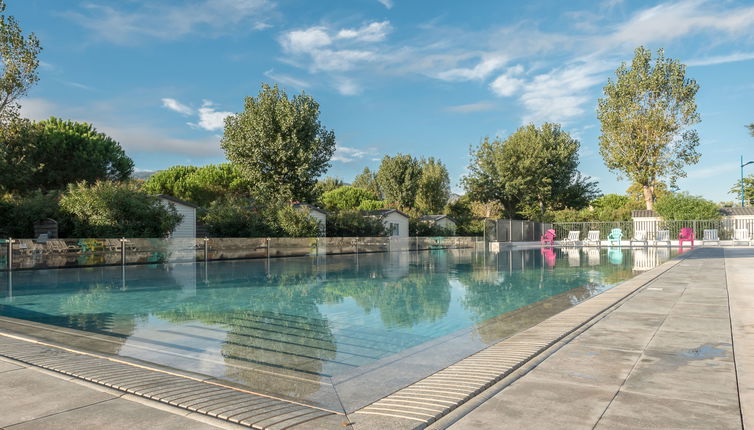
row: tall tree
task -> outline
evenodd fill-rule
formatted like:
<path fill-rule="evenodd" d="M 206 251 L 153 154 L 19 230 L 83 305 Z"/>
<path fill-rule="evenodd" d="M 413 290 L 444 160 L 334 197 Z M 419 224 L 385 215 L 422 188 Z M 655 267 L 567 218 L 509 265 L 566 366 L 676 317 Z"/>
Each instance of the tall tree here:
<path fill-rule="evenodd" d="M 646 208 L 652 210 L 656 199 L 656 185 L 666 177 L 672 187 L 678 177 L 685 177 L 684 165 L 697 163 L 701 156 L 697 151 L 699 140 L 697 132 L 689 127 L 699 122 L 695 97 L 699 87 L 695 80 L 686 78 L 684 65 L 676 60 L 665 58 L 663 50 L 659 49 L 653 65 L 650 51 L 641 46 L 636 49 L 630 68 L 624 62 L 616 71 L 616 80 L 610 79 L 604 89 L 605 97 L 598 100 L 598 117 L 601 121 L 600 152 L 607 167 L 611 170 L 625 176 L 642 187 Z"/>
<path fill-rule="evenodd" d="M 753 136 L 754 138 L 754 123 L 753 123 L 746 126 L 749 130 L 752 137 Z"/>
<path fill-rule="evenodd" d="M 0 78 L 0 125 L 5 125 L 18 115 L 19 106 L 17 100 L 28 93 L 29 88 L 38 81 L 37 69 L 39 64 L 38 55 L 42 49 L 39 41 L 33 33 L 25 37 L 18 23 L 13 16 L 8 16 L 4 14 L 6 7 L 4 0 L 0 0 L 0 56 L 2 60 L 2 74 Z"/>
<path fill-rule="evenodd" d="M 363 171 L 353 179 L 352 186 L 370 191 L 378 196 L 382 196 L 377 182 L 376 172 L 371 171 L 368 167 L 365 167 Z"/>
<path fill-rule="evenodd" d="M 384 200 L 391 204 L 396 205 L 402 208 L 412 208 L 415 202 L 421 176 L 421 166 L 419 161 L 410 155 L 397 154 L 395 157 L 385 156 L 382 161 L 379 169 L 377 173 L 377 182 L 382 193 Z"/>
<path fill-rule="evenodd" d="M 125 153 L 119 143 L 103 133 L 98 132 L 91 124 L 66 121 L 56 118 L 34 123 L 20 119 L 13 120 L 7 127 L 3 127 L 2 138 L 0 142 L 0 163 L 13 168 L 10 175 L 2 175 L 2 186 L 7 190 L 22 193 L 38 189 L 43 190 L 64 189 L 68 184 L 83 181 L 111 180 L 120 181 L 129 178 L 133 171 L 134 163 Z"/>
<path fill-rule="evenodd" d="M 323 179 L 318 180 L 314 187 L 312 204 L 315 201 L 319 201 L 324 193 L 334 190 L 341 187 L 345 185 L 343 181 L 338 178 L 329 176 Z"/>
<path fill-rule="evenodd" d="M 254 188 L 253 192 L 257 198 L 306 201 L 311 199 L 317 178 L 330 167 L 329 161 L 335 150 L 335 133 L 323 127 L 319 120 L 319 104 L 310 96 L 303 93 L 289 99 L 284 90 L 264 84 L 257 97 L 246 97 L 244 111 L 226 118 L 224 134 L 221 143 L 227 158 L 238 166 Z"/>
<path fill-rule="evenodd" d="M 546 123 L 539 128 L 531 124 L 520 128 L 504 141 L 485 139 L 478 149 L 472 152 L 472 159 L 469 168 L 470 173 L 462 181 L 474 199 L 485 202 L 490 201 L 498 201 L 503 207 L 507 216 L 514 217 L 522 204 L 535 205 L 539 219 L 543 218 L 547 209 L 557 205 L 569 207 L 577 205 L 575 193 L 582 193 L 580 200 L 589 200 L 596 191 L 594 183 L 581 177 L 577 170 L 579 142 L 571 137 L 556 124 Z"/>
<path fill-rule="evenodd" d="M 743 178 L 744 202 L 750 205 L 754 204 L 754 173 Z M 730 189 L 729 193 L 735 196 L 740 200 L 741 197 L 742 181 L 740 178 L 733 187 Z"/>
<path fill-rule="evenodd" d="M 431 158 L 421 160 L 421 175 L 419 181 L 415 206 L 422 212 L 429 214 L 435 214 L 440 213 L 448 201 L 450 190 L 450 181 L 448 171 L 445 165 L 439 160 Z"/>
<path fill-rule="evenodd" d="M 210 164 L 202 167 L 190 166 L 174 166 L 170 168 L 156 173 L 148 178 L 143 187 L 146 192 L 153 194 L 167 194 L 196 204 L 203 207 L 208 207 L 215 200 L 232 197 L 250 197 L 251 183 L 242 175 L 237 167 L 230 163 L 221 164 Z"/>

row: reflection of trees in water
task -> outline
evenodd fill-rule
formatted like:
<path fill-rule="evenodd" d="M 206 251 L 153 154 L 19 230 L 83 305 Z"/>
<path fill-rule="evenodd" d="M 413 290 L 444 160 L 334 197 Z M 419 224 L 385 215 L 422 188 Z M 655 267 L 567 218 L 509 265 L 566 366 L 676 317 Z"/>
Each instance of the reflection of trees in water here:
<path fill-rule="evenodd" d="M 211 325 L 223 325 L 227 327 L 221 352 L 226 364 L 226 376 L 230 379 L 243 382 L 257 390 L 297 397 L 310 395 L 319 390 L 319 384 L 283 377 L 289 375 L 316 381 L 325 372 L 324 363 L 335 359 L 337 349 L 333 332 L 316 306 L 322 301 L 321 290 L 316 273 L 296 273 L 284 272 L 269 275 L 262 284 L 244 288 L 212 288 L 202 290 L 201 296 L 181 304 L 173 310 L 157 313 L 158 317 L 177 323 L 195 320 Z M 222 309 L 217 308 L 219 303 L 226 304 Z M 269 371 L 280 375 L 269 375 Z"/>

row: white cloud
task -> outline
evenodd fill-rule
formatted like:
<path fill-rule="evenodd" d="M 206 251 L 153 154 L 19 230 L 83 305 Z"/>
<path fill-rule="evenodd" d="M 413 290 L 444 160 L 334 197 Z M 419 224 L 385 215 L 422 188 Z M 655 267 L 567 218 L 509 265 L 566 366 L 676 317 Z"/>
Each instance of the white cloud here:
<path fill-rule="evenodd" d="M 388 9 L 391 9 L 393 6 L 394 5 L 392 0 L 376 0 Z"/>
<path fill-rule="evenodd" d="M 352 70 L 362 63 L 377 61 L 377 56 L 373 51 L 359 50 L 331 50 L 327 49 L 315 51 L 312 55 L 313 59 L 313 63 L 311 68 L 312 72 L 322 71 L 337 72 L 343 72 Z"/>
<path fill-rule="evenodd" d="M 279 41 L 283 47 L 287 52 L 297 54 L 314 52 L 318 49 L 332 44 L 332 40 L 328 34 L 325 27 L 317 26 L 302 30 L 296 30 L 288 32 L 282 35 Z"/>
<path fill-rule="evenodd" d="M 494 103 L 486 101 L 480 102 L 446 107 L 445 110 L 449 112 L 462 113 L 469 113 L 485 111 L 493 110 L 497 107 Z"/>
<path fill-rule="evenodd" d="M 754 52 L 744 53 L 739 52 L 739 53 L 701 58 L 693 59 L 684 63 L 688 66 L 705 66 L 721 64 L 734 62 L 745 61 L 749 60 L 754 59 Z"/>
<path fill-rule="evenodd" d="M 357 29 L 343 29 L 338 32 L 336 37 L 339 39 L 350 39 L 365 42 L 378 42 L 383 41 L 392 29 L 389 21 L 383 21 L 381 22 L 373 22 Z"/>
<path fill-rule="evenodd" d="M 52 116 L 56 116 L 60 115 L 59 108 L 53 103 L 45 99 L 39 98 L 25 98 L 20 100 L 20 114 L 22 117 L 37 121 L 48 119 Z"/>
<path fill-rule="evenodd" d="M 171 98 L 162 98 L 161 100 L 164 107 L 173 111 L 180 113 L 184 115 L 191 115 L 194 113 L 193 109 L 188 106 L 181 103 L 175 99 Z"/>
<path fill-rule="evenodd" d="M 350 147 L 343 146 L 337 145 L 335 153 L 332 158 L 332 161 L 337 161 L 346 163 L 362 159 L 369 156 L 373 156 L 376 154 L 376 150 L 373 148 L 361 149 Z"/>
<path fill-rule="evenodd" d="M 199 119 L 197 123 L 187 123 L 193 127 L 197 127 L 209 131 L 224 130 L 225 118 L 233 114 L 232 112 L 216 111 L 212 102 L 207 100 L 204 100 L 202 106 L 197 112 Z"/>
<path fill-rule="evenodd" d="M 281 84 L 293 87 L 300 88 L 308 88 L 312 85 L 308 82 L 288 75 L 282 74 L 278 74 L 274 72 L 274 69 L 270 69 L 263 73 L 265 76 Z"/>
<path fill-rule="evenodd" d="M 481 80 L 485 79 L 493 72 L 499 69 L 505 65 L 507 61 L 506 56 L 497 55 L 491 55 L 487 56 L 483 56 L 477 65 L 472 68 L 455 68 L 438 73 L 437 77 L 442 80 L 451 81 L 458 81 Z"/>
<path fill-rule="evenodd" d="M 250 29 L 259 30 L 269 27 L 268 19 L 271 11 L 275 8 L 275 4 L 268 0 L 196 0 L 192 2 L 168 5 L 163 2 L 143 2 L 138 4 L 130 3 L 136 6 L 131 10 L 123 10 L 109 5 L 118 3 L 85 3 L 82 11 L 71 11 L 63 14 L 81 25 L 97 33 L 102 39 L 121 44 L 131 44 L 143 38 L 155 38 L 169 40 L 174 40 L 192 33 L 213 36 L 228 34 Z"/>
<path fill-rule="evenodd" d="M 522 74 L 524 70 L 522 65 L 517 65 L 507 69 L 505 73 L 497 77 L 494 81 L 489 84 L 490 88 L 497 96 L 508 97 L 514 95 L 522 86 L 525 80 L 513 76 Z"/>
<path fill-rule="evenodd" d="M 522 93 L 519 99 L 526 108 L 527 112 L 523 119 L 523 123 L 548 121 L 565 122 L 584 113 L 583 105 L 590 102 L 595 101 L 593 95 L 586 91 L 595 86 L 605 82 L 605 74 L 613 67 L 613 63 L 593 58 L 586 58 L 576 63 L 568 65 L 550 72 L 538 75 L 522 86 Z"/>
<path fill-rule="evenodd" d="M 605 49 L 620 45 L 633 47 L 654 42 L 667 42 L 690 34 L 704 31 L 733 34 L 744 34 L 754 28 L 754 6 L 743 7 L 721 10 L 719 2 L 704 0 L 682 0 L 674 2 L 661 4 L 638 12 L 629 20 L 619 25 L 612 35 L 601 39 L 606 44 Z"/>
<path fill-rule="evenodd" d="M 357 95 L 361 92 L 361 88 L 358 84 L 353 81 L 349 79 L 339 79 L 334 84 L 336 88 L 340 94 L 348 96 Z"/>

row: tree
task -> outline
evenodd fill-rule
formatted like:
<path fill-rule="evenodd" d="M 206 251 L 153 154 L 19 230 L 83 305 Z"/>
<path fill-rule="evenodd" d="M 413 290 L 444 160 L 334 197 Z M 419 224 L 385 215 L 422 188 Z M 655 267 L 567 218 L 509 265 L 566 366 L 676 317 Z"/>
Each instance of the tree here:
<path fill-rule="evenodd" d="M 652 210 L 656 199 L 655 186 L 666 177 L 672 187 L 678 177 L 685 177 L 684 165 L 697 163 L 701 155 L 697 151 L 699 140 L 697 132 L 689 128 L 701 120 L 694 100 L 699 87 L 695 80 L 686 78 L 684 65 L 673 59 L 666 59 L 662 49 L 658 50 L 656 60 L 651 65 L 651 52 L 641 46 L 637 48 L 630 69 L 624 62 L 616 71 L 616 81 L 610 79 L 604 89 L 605 97 L 598 100 L 598 117 L 601 122 L 600 151 L 606 165 L 611 170 L 625 176 L 642 187 L 646 209 Z"/>
<path fill-rule="evenodd" d="M 246 97 L 244 111 L 226 118 L 224 135 L 220 143 L 229 160 L 237 165 L 253 187 L 254 196 L 261 199 L 270 199 L 310 201 L 316 179 L 330 167 L 329 161 L 335 150 L 335 134 L 323 127 L 319 120 L 319 104 L 310 96 L 303 93 L 290 99 L 282 89 L 264 84 L 257 97 Z"/>
<path fill-rule="evenodd" d="M 156 173 L 149 177 L 142 187 L 149 194 L 167 194 L 196 204 L 202 207 L 207 207 L 213 202 L 219 199 L 233 197 L 250 197 L 251 185 L 241 173 L 239 169 L 229 162 L 220 164 L 212 164 L 200 167 L 192 166 L 174 166 L 170 168 Z"/>
<path fill-rule="evenodd" d="M 265 214 L 260 213 L 256 208 L 253 208 L 248 200 L 236 197 L 228 197 L 230 198 L 213 201 L 209 206 L 206 213 L 202 218 L 202 222 L 205 224 L 210 235 L 214 237 L 268 237 L 276 235 L 273 229 L 268 225 Z"/>
<path fill-rule="evenodd" d="M 350 210 L 358 208 L 362 203 L 364 201 L 372 201 L 377 200 L 377 196 L 369 191 L 363 189 L 350 186 L 343 186 L 334 190 L 324 193 L 321 198 L 321 201 L 327 210 Z"/>
<path fill-rule="evenodd" d="M 579 142 L 571 137 L 556 124 L 546 122 L 539 128 L 531 124 L 521 127 L 504 141 L 497 139 L 491 142 L 486 138 L 477 150 L 472 152 L 472 160 L 469 166 L 469 173 L 463 181 L 472 198 L 483 202 L 498 201 L 503 207 L 508 217 L 513 217 L 524 204 L 535 207 L 539 218 L 543 219 L 548 208 L 561 204 L 567 207 L 569 199 L 575 199 L 574 194 L 580 192 L 591 195 L 596 191 L 593 183 L 582 178 L 577 172 Z"/>
<path fill-rule="evenodd" d="M 329 213 L 326 220 L 326 231 L 328 236 L 333 237 L 357 237 L 384 236 L 386 232 L 382 221 L 374 217 L 366 217 L 356 211 L 339 211 L 337 212 Z"/>
<path fill-rule="evenodd" d="M 445 165 L 439 160 L 431 158 L 421 160 L 421 174 L 418 185 L 415 207 L 425 214 L 435 214 L 440 213 L 445 205 L 447 204 L 450 192 L 450 183 L 448 171 Z"/>
<path fill-rule="evenodd" d="M 6 8 L 5 2 L 0 0 L 0 57 L 2 57 L 2 76 L 0 76 L 0 125 L 4 126 L 18 116 L 19 105 L 17 100 L 27 94 L 28 90 L 38 81 L 37 69 L 39 64 L 38 56 L 42 48 L 34 33 L 31 33 L 28 37 L 24 37 L 22 30 L 14 17 L 3 14 Z"/>
<path fill-rule="evenodd" d="M 641 202 L 641 207 L 635 209 L 640 209 L 646 206 L 644 197 L 643 186 L 637 183 L 632 183 L 626 190 L 626 194 L 629 199 L 633 202 Z M 659 200 L 666 195 L 671 194 L 671 192 L 668 187 L 666 183 L 662 181 L 657 181 L 654 186 L 655 201 Z"/>
<path fill-rule="evenodd" d="M 719 207 L 714 203 L 698 196 L 694 196 L 687 193 L 671 193 L 658 200 L 656 206 L 657 211 L 665 220 L 699 220 L 720 219 Z"/>
<path fill-rule="evenodd" d="M 385 156 L 382 161 L 376 176 L 377 182 L 383 195 L 383 199 L 389 203 L 397 206 L 401 208 L 413 208 L 415 202 L 421 176 L 421 166 L 419 161 L 410 155 L 397 154 L 395 157 Z"/>
<path fill-rule="evenodd" d="M 313 201 L 318 201 L 324 193 L 334 190 L 345 185 L 341 179 L 329 176 L 321 180 L 318 180 L 314 188 L 313 197 Z"/>
<path fill-rule="evenodd" d="M 321 232 L 319 223 L 306 212 L 298 210 L 290 206 L 286 205 L 278 210 L 276 214 L 276 224 L 279 229 L 281 234 L 286 237 L 315 237 L 320 236 Z"/>
<path fill-rule="evenodd" d="M 70 184 L 60 200 L 60 208 L 71 217 L 73 228 L 71 234 L 75 237 L 164 237 L 174 230 L 182 218 L 172 206 L 166 206 L 156 197 L 139 190 L 134 184 L 105 181 L 99 181 L 90 185 L 85 182 Z"/>
<path fill-rule="evenodd" d="M 103 133 L 99 132 L 90 124 L 67 121 L 55 118 L 35 123 L 20 119 L 12 121 L 7 128 L 3 126 L 2 139 L 0 143 L 0 157 L 3 165 L 13 167 L 13 171 L 5 173 L 2 184 L 8 190 L 22 193 L 37 189 L 44 190 L 64 189 L 68 184 L 83 181 L 94 182 L 98 180 L 108 180 L 121 181 L 129 178 L 133 171 L 134 163 L 125 153 L 119 143 Z"/>
<path fill-rule="evenodd" d="M 752 137 L 753 136 L 754 138 L 754 123 L 753 123 L 746 126 L 749 130 Z"/>
<path fill-rule="evenodd" d="M 352 182 L 352 186 L 370 191 L 378 196 L 382 196 L 377 182 L 377 178 L 376 173 L 371 171 L 368 167 L 365 167 L 361 174 L 357 175 Z"/>
<path fill-rule="evenodd" d="M 632 210 L 637 210 L 644 206 L 639 202 L 634 200 L 628 196 L 616 194 L 606 194 L 592 201 L 591 205 L 593 209 L 591 220 L 602 221 L 627 221 L 631 219 L 631 214 Z"/>
<path fill-rule="evenodd" d="M 750 205 L 754 204 L 754 173 L 743 178 L 744 202 L 748 202 Z M 738 180 L 734 186 L 730 189 L 729 193 L 736 196 L 740 202 L 741 196 L 741 187 L 742 181 Z"/>

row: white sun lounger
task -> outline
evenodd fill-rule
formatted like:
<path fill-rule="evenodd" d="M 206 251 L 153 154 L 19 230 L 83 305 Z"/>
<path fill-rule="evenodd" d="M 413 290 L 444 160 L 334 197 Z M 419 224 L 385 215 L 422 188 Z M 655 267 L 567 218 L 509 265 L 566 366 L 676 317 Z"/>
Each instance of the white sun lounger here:
<path fill-rule="evenodd" d="M 657 245 L 660 243 L 667 243 L 667 247 L 671 245 L 670 234 L 669 230 L 661 230 L 657 232 L 654 244 Z"/>
<path fill-rule="evenodd" d="M 705 229 L 704 231 L 703 229 L 703 234 L 702 245 L 706 245 L 710 242 L 715 242 L 719 245 L 720 243 L 718 235 L 718 230 L 716 229 Z"/>
<path fill-rule="evenodd" d="M 748 245 L 750 245 L 751 244 L 751 240 L 748 229 L 734 229 L 733 245 L 737 245 L 737 242 L 742 242 Z"/>
<path fill-rule="evenodd" d="M 644 245 L 648 245 L 647 232 L 643 230 L 636 230 L 634 234 L 634 237 L 630 239 L 629 244 L 629 246 L 632 246 L 634 242 L 639 243 L 643 243 Z"/>
<path fill-rule="evenodd" d="M 580 239 L 580 231 L 569 231 L 568 236 L 568 237 L 563 240 L 563 244 L 569 244 L 576 245 L 577 243 Z"/>
<path fill-rule="evenodd" d="M 600 236 L 600 232 L 597 230 L 591 230 L 593 231 L 588 231 L 587 240 L 586 238 L 583 242 L 584 245 L 594 245 L 599 246 L 601 243 Z"/>

